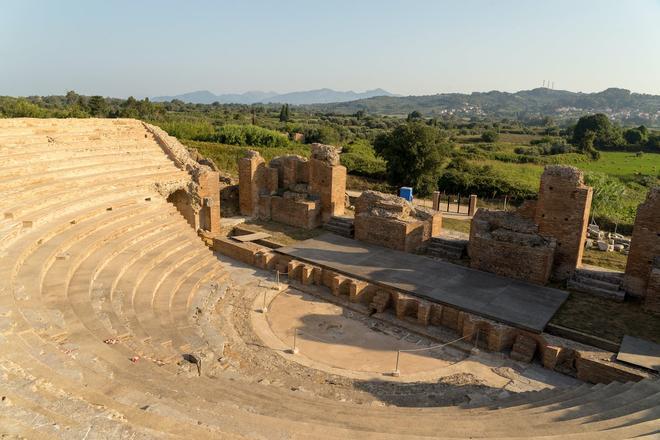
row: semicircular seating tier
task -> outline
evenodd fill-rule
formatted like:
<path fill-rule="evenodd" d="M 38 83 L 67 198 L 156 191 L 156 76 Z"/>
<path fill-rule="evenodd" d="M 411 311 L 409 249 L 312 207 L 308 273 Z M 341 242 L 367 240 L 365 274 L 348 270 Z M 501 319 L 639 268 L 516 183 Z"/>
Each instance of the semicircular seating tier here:
<path fill-rule="evenodd" d="M 194 313 L 200 304 L 211 301 L 226 281 L 229 269 L 205 245 L 173 205 L 167 202 L 169 192 L 189 185 L 193 176 L 167 154 L 151 127 L 136 120 L 70 120 L 0 119 L 0 362 L 0 433 L 29 438 L 308 438 L 331 439 L 364 438 L 552 438 L 561 439 L 650 437 L 658 433 L 660 383 L 652 381 L 546 390 L 520 394 L 498 401 L 496 406 L 420 408 L 368 407 L 316 397 L 223 377 L 190 377 L 177 374 L 176 359 L 201 347 L 220 352 L 213 329 L 200 325 Z"/>

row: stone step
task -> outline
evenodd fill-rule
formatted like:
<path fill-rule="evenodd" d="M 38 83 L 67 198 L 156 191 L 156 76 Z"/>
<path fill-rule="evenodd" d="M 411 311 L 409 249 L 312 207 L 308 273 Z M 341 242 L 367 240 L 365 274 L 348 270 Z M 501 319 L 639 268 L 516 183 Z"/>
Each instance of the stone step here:
<path fill-rule="evenodd" d="M 575 273 L 573 278 L 576 282 L 607 290 L 611 290 L 615 292 L 621 289 L 621 283 L 614 283 L 595 278 L 587 277 L 579 273 Z"/>
<path fill-rule="evenodd" d="M 445 240 L 433 238 L 427 249 L 427 253 L 431 255 L 443 258 L 446 257 L 456 259 L 461 259 L 466 253 L 466 246 L 461 242 L 450 240 Z"/>
<path fill-rule="evenodd" d="M 329 227 L 331 227 L 337 229 L 349 230 L 353 230 L 354 228 L 353 224 L 340 223 L 334 222 L 329 222 L 324 224 L 324 226 Z"/>
<path fill-rule="evenodd" d="M 463 253 L 467 247 L 458 245 L 445 243 L 441 242 L 431 242 L 428 246 L 429 249 L 446 250 L 446 251 Z"/>
<path fill-rule="evenodd" d="M 597 270 L 585 268 L 578 268 L 574 271 L 576 275 L 586 278 L 590 278 L 615 284 L 621 285 L 623 278 L 623 273 L 619 272 L 603 270 Z"/>
<path fill-rule="evenodd" d="M 625 292 L 620 290 L 616 291 L 608 289 L 604 289 L 588 284 L 583 283 L 573 280 L 567 280 L 567 286 L 569 289 L 591 294 L 614 300 L 618 302 L 623 302 L 625 298 Z"/>
<path fill-rule="evenodd" d="M 333 216 L 328 222 L 323 225 L 324 229 L 339 235 L 351 238 L 354 236 L 354 227 L 352 218 L 346 217 Z"/>
<path fill-rule="evenodd" d="M 454 248 L 460 250 L 466 249 L 468 242 L 467 240 L 450 239 L 448 238 L 432 237 L 430 244 L 447 248 Z"/>
<path fill-rule="evenodd" d="M 338 227 L 334 225 L 324 225 L 324 229 L 328 231 L 333 233 L 351 238 L 353 237 L 354 232 L 352 229 L 348 228 Z"/>

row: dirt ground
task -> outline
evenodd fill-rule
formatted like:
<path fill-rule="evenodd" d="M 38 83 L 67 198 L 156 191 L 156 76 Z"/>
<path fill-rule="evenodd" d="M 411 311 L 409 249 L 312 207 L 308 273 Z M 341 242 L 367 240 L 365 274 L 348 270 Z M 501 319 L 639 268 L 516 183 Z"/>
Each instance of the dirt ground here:
<path fill-rule="evenodd" d="M 426 407 L 489 401 L 515 393 L 553 386 L 572 386 L 579 382 L 571 378 L 550 372 L 537 365 L 521 364 L 482 352 L 466 360 L 466 354 L 445 350 L 434 353 L 438 357 L 414 355 L 403 357 L 401 363 L 402 378 L 396 378 L 383 374 L 393 368 L 395 353 L 384 348 L 395 346 L 422 347 L 438 343 L 421 338 L 400 341 L 408 335 L 393 327 L 360 314 L 348 314 L 333 305 L 300 293 L 286 294 L 271 304 L 267 316 L 277 322 L 272 329 L 274 344 L 266 344 L 255 330 L 253 321 L 263 319 L 265 329 L 270 326 L 260 310 L 269 274 L 232 262 L 230 286 L 211 310 L 210 322 L 225 338 L 225 348 L 214 374 L 228 375 L 236 380 L 250 380 L 266 386 L 276 386 L 329 399 L 381 406 L 386 405 Z M 299 321 L 309 321 L 300 339 L 299 355 L 285 353 L 290 344 L 286 340 L 293 327 L 300 327 Z M 313 335 L 329 335 L 332 343 L 313 341 Z M 370 326 L 379 330 L 368 330 L 372 335 L 355 338 L 355 333 L 365 333 Z M 329 344 L 332 348 L 332 362 L 326 362 Z M 309 320 L 309 315 L 323 315 Z M 278 330 L 284 341 L 275 336 Z"/>

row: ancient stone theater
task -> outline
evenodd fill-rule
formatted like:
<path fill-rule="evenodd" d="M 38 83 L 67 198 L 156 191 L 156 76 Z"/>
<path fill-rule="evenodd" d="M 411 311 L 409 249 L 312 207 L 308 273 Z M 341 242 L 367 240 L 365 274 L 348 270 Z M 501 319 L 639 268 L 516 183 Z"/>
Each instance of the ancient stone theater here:
<path fill-rule="evenodd" d="M 574 289 L 610 297 L 612 314 L 636 300 L 649 313 L 660 313 L 660 193 L 656 187 L 638 209 L 625 272 L 599 272 L 582 264 L 593 192 L 575 167 L 548 166 L 541 179 L 538 199 L 508 211 L 476 209 L 476 198 L 470 198 L 471 235 L 456 238 L 443 228 L 444 213 L 375 191 L 347 194 L 347 178 L 338 147 L 311 144 L 308 157 L 282 156 L 266 161 L 254 150 L 239 159 L 236 207 L 222 206 L 228 185 L 218 169 L 157 127 L 133 119 L 0 119 L 0 433 L 3 438 L 120 439 L 182 438 L 209 439 L 532 439 L 590 439 L 657 438 L 660 433 L 660 354 L 655 343 L 628 335 L 617 342 L 558 323 L 557 315 L 570 316 Z"/>

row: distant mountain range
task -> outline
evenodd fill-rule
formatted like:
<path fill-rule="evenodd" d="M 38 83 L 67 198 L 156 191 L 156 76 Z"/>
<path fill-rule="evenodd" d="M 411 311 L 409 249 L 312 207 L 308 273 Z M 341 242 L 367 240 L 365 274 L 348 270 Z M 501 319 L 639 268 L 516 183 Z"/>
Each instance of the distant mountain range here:
<path fill-rule="evenodd" d="M 379 88 L 363 92 L 345 91 L 338 91 L 326 88 L 314 90 L 293 92 L 281 94 L 274 92 L 251 91 L 240 94 L 223 94 L 217 95 L 209 91 L 198 91 L 172 96 L 163 96 L 153 97 L 151 101 L 160 102 L 167 102 L 176 99 L 188 103 L 211 104 L 215 102 L 222 104 L 235 104 L 276 103 L 299 105 L 337 103 L 371 98 L 381 96 L 397 96 L 387 91 Z"/>
<path fill-rule="evenodd" d="M 551 116 L 560 121 L 578 118 L 584 114 L 600 112 L 609 115 L 611 119 L 631 124 L 645 124 L 660 127 L 660 96 L 656 95 L 633 93 L 625 89 L 611 88 L 595 93 L 574 92 L 544 88 L 537 88 L 513 93 L 496 91 L 486 92 L 474 92 L 470 94 L 450 93 L 422 96 L 382 96 L 341 103 L 317 104 L 306 106 L 309 110 L 347 114 L 353 114 L 359 111 L 375 114 L 398 115 L 404 116 L 415 110 L 432 117 L 452 116 L 463 117 L 529 118 L 543 116 Z"/>

